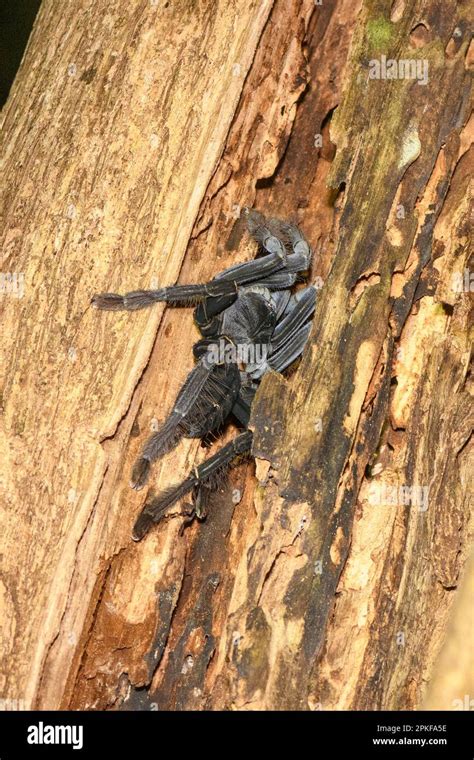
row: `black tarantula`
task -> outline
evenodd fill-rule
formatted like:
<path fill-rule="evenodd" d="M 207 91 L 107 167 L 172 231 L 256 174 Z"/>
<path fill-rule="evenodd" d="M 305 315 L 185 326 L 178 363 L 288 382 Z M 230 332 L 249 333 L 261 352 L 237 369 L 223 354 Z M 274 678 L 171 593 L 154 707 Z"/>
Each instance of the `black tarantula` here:
<path fill-rule="evenodd" d="M 146 503 L 134 526 L 133 539 L 140 540 L 154 523 L 161 521 L 170 506 L 192 492 L 192 506 L 183 510 L 185 524 L 195 518 L 204 519 L 209 495 L 216 486 L 216 477 L 232 465 L 239 456 L 251 452 L 252 433 L 248 428 L 251 407 L 260 379 L 270 369 L 281 373 L 301 355 L 309 334 L 317 292 L 312 285 L 292 294 L 291 287 L 307 273 L 311 262 L 310 246 L 296 225 L 275 219 L 267 219 L 257 211 L 245 209 L 248 230 L 259 245 L 261 255 L 252 261 L 231 266 L 206 284 L 178 285 L 149 291 L 139 290 L 122 295 L 107 293 L 95 295 L 91 304 L 102 310 L 139 310 L 157 302 L 172 304 L 196 304 L 194 319 L 203 337 L 193 346 L 195 364 L 179 393 L 172 411 L 160 429 L 149 438 L 133 468 L 131 486 L 138 490 L 145 486 L 153 462 L 176 446 L 181 437 L 202 438 L 219 429 L 231 413 L 244 430 L 214 455 L 195 468 L 183 482 L 166 490 Z"/>

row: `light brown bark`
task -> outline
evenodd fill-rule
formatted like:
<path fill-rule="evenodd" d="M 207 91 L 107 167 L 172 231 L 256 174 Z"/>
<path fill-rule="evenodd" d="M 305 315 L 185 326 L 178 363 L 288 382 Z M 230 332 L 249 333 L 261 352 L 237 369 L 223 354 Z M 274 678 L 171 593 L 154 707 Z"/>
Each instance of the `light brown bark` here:
<path fill-rule="evenodd" d="M 449 630 L 449 614 L 472 538 L 468 468 L 472 425 L 472 378 L 470 372 L 470 291 L 454 289 L 455 275 L 469 268 L 469 171 L 472 166 L 467 6 L 415 2 L 385 3 L 291 1 L 82 3 L 45 0 L 2 119 L 2 271 L 24 275 L 24 297 L 3 297 L 2 384 L 2 620 L 3 658 L 1 694 L 42 708 L 243 709 L 407 709 L 421 707 L 437 656 Z M 292 377 L 266 376 L 253 411 L 257 480 L 251 465 L 237 468 L 206 519 L 178 538 L 179 519 L 164 522 L 139 545 L 130 542 L 131 527 L 147 495 L 129 489 L 129 471 L 153 419 L 163 420 L 192 364 L 192 345 L 197 337 L 190 311 L 156 308 L 132 314 L 99 314 L 88 307 L 93 293 L 203 280 L 255 253 L 244 234 L 240 208 L 253 205 L 265 213 L 297 220 L 316 249 L 312 278 L 323 282 L 309 346 Z M 368 62 L 383 55 L 428 60 L 429 82 L 370 80 Z M 155 490 L 175 482 L 208 453 L 188 440 L 152 470 Z M 386 504 L 387 487 L 428 489 L 427 505 Z"/>

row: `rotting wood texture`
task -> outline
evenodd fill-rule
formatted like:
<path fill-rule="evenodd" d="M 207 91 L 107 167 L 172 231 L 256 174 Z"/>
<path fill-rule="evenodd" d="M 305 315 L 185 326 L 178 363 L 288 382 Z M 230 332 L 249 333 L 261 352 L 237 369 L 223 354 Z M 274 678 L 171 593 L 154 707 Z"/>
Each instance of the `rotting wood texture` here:
<path fill-rule="evenodd" d="M 2 298 L 2 538 L 2 693 L 41 708 L 134 709 L 408 709 L 420 706 L 448 629 L 449 615 L 472 537 L 468 470 L 472 421 L 469 288 L 453 286 L 469 277 L 469 179 L 473 161 L 467 3 L 377 0 L 315 4 L 312 0 L 223 2 L 117 3 L 44 1 L 12 93 L 2 113 L 2 272 L 21 274 L 24 296 Z M 239 215 L 244 205 L 299 222 L 315 248 L 313 279 L 322 284 L 310 344 L 292 377 L 266 376 L 252 414 L 258 467 L 240 465 L 216 500 L 206 522 L 178 534 L 180 520 L 169 519 L 136 546 L 129 531 L 147 495 L 129 490 L 129 469 L 155 418 L 162 421 L 192 364 L 192 344 L 197 337 L 190 310 L 161 308 L 133 314 L 99 314 L 88 307 L 93 292 L 206 280 L 228 265 L 254 255 Z M 153 487 L 158 490 L 180 478 L 208 453 L 189 440 L 153 468 Z M 370 79 L 371 62 L 382 57 L 428 62 L 428 79 Z"/>

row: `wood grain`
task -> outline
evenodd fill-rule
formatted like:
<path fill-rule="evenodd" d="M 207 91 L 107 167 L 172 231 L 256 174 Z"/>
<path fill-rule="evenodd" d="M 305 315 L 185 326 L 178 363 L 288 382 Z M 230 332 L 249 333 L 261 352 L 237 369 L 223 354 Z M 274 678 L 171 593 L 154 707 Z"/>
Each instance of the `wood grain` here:
<path fill-rule="evenodd" d="M 42 708 L 131 709 L 411 709 L 423 706 L 430 677 L 436 675 L 428 706 L 439 704 L 438 655 L 450 631 L 449 618 L 472 538 L 472 494 L 468 472 L 472 459 L 472 292 L 452 286 L 469 267 L 470 183 L 472 134 L 468 4 L 375 0 L 316 4 L 310 0 L 242 2 L 102 3 L 45 0 L 9 101 L 3 111 L 1 210 L 4 272 L 23 274 L 24 296 L 2 298 L 2 521 L 2 694 Z M 192 345 L 197 336 L 190 310 L 156 308 L 136 314 L 99 314 L 88 307 L 93 292 L 201 281 L 254 254 L 239 212 L 249 206 L 299 222 L 316 250 L 311 277 L 320 290 L 313 330 L 300 366 L 288 377 L 266 375 L 253 410 L 257 467 L 241 464 L 215 499 L 207 521 L 178 535 L 180 520 L 170 518 L 138 545 L 130 541 L 130 529 L 147 495 L 129 489 L 129 470 L 154 421 L 163 421 L 192 363 Z M 154 467 L 151 487 L 157 491 L 181 478 L 209 452 L 188 440 Z M 429 81 L 369 79 L 369 61 L 382 55 L 428 61 Z M 403 504 L 408 488 L 428 489 L 426 504 Z"/>
<path fill-rule="evenodd" d="M 128 513 L 118 498 L 123 453 L 139 402 L 141 378 L 148 362 L 163 310 L 116 318 L 97 314 L 88 305 L 93 292 L 148 287 L 154 278 L 165 284 L 176 281 L 202 198 L 215 169 L 271 2 L 114 2 L 49 2 L 43 4 L 12 93 L 2 113 L 2 271 L 22 274 L 25 297 L 3 299 L 2 379 L 4 480 L 2 484 L 4 582 L 4 619 L 10 632 L 2 690 L 21 696 L 30 705 L 57 706 L 64 692 L 64 680 L 78 648 L 92 596 L 114 553 L 129 542 L 129 529 L 138 501 L 128 497 Z M 177 375 L 188 357 L 180 353 L 181 362 L 175 361 Z M 146 599 L 138 618 L 146 615 Z"/>

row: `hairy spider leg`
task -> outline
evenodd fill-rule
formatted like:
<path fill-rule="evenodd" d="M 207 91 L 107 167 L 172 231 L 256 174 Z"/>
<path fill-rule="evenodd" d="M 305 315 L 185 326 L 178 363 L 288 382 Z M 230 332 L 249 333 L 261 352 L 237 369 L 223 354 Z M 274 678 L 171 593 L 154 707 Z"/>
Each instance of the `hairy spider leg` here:
<path fill-rule="evenodd" d="M 133 539 L 137 541 L 143 538 L 153 524 L 158 523 L 165 515 L 168 508 L 189 493 L 200 486 L 204 486 L 220 471 L 228 467 L 237 457 L 250 451 L 252 442 L 252 431 L 244 431 L 215 454 L 200 465 L 181 483 L 163 491 L 159 496 L 146 503 L 133 528 Z"/>
<path fill-rule="evenodd" d="M 229 362 L 217 365 L 210 362 L 208 354 L 203 354 L 189 374 L 179 393 L 174 406 L 163 426 L 148 439 L 132 470 L 131 485 L 135 490 L 139 490 L 144 486 L 148 479 L 152 463 L 176 446 L 182 437 L 199 437 L 219 427 L 231 411 L 240 387 L 240 376 L 237 366 Z"/>
<path fill-rule="evenodd" d="M 300 327 L 306 323 L 313 315 L 316 303 L 317 290 L 312 286 L 310 286 L 298 292 L 293 303 L 290 301 L 290 309 L 285 310 L 282 317 L 276 324 L 271 340 L 272 352 L 277 351 L 296 334 Z"/>
<path fill-rule="evenodd" d="M 302 353 L 308 339 L 311 328 L 311 322 L 308 322 L 300 328 L 277 350 L 271 352 L 268 361 L 269 368 L 281 373 L 295 361 Z"/>
<path fill-rule="evenodd" d="M 299 274 L 307 271 L 310 267 L 312 254 L 311 248 L 297 226 L 271 219 L 266 225 L 262 216 L 256 212 L 248 212 L 260 220 L 260 224 L 256 226 L 249 223 L 249 229 L 256 240 L 264 245 L 277 248 L 275 240 L 293 251 L 291 255 L 287 256 L 282 265 L 278 270 L 268 273 L 267 267 L 263 268 L 262 263 L 269 257 L 265 257 L 234 265 L 215 276 L 214 281 L 227 280 L 236 282 L 238 286 L 256 284 L 266 287 L 270 291 L 280 291 L 289 290 L 295 283 Z M 236 301 L 237 293 L 232 296 L 208 297 L 198 304 L 194 313 L 195 322 L 204 336 L 214 336 L 218 334 L 221 326 L 221 313 Z M 269 233 L 274 231 L 273 239 Z M 290 295 L 288 292 L 287 301 Z"/>
<path fill-rule="evenodd" d="M 281 372 L 297 359 L 302 352 L 310 331 L 310 321 L 315 308 L 317 291 L 312 285 L 292 296 L 287 302 L 285 309 L 281 311 L 271 337 L 270 349 L 263 361 L 248 368 L 249 375 L 254 380 L 258 380 L 270 369 Z"/>
<path fill-rule="evenodd" d="M 287 259 L 287 253 L 284 243 L 272 233 L 265 223 L 264 217 L 257 212 L 249 211 L 247 220 L 249 232 L 264 248 L 267 252 L 266 256 L 244 264 L 238 267 L 227 277 L 218 277 L 207 283 L 190 285 L 177 285 L 154 290 L 137 290 L 122 295 L 114 293 L 101 293 L 94 296 L 91 303 L 95 308 L 112 311 L 121 310 L 138 310 L 149 306 L 157 302 L 165 302 L 169 304 L 189 304 L 198 303 L 204 299 L 214 297 L 230 296 L 236 291 L 237 287 L 264 277 L 285 267 Z"/>

